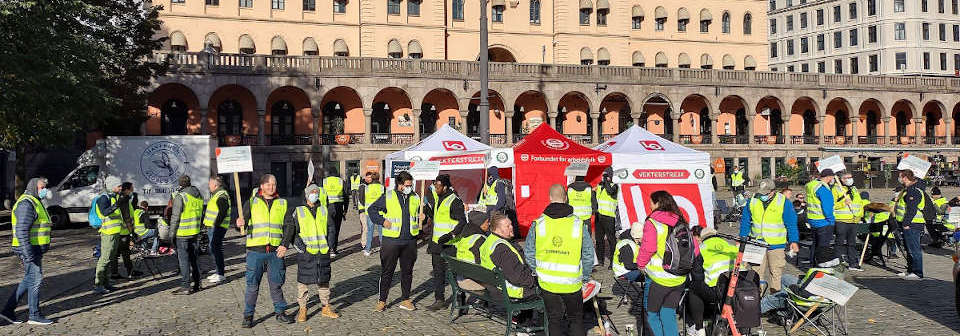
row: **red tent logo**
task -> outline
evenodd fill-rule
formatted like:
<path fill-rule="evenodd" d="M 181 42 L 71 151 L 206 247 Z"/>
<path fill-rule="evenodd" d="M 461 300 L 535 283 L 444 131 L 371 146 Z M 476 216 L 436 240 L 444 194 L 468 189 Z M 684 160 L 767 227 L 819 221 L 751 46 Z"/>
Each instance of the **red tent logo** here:
<path fill-rule="evenodd" d="M 556 150 L 565 150 L 569 148 L 569 144 L 566 142 L 560 139 L 552 138 L 547 138 L 549 139 L 542 140 L 542 144 L 547 147 Z"/>
<path fill-rule="evenodd" d="M 442 145 L 445 150 L 450 151 L 464 151 L 467 149 L 466 148 L 465 144 L 461 141 L 442 141 Z"/>
<path fill-rule="evenodd" d="M 528 161 L 529 159 L 529 155 L 527 154 L 521 154 L 520 157 L 521 160 L 524 161 Z"/>
<path fill-rule="evenodd" d="M 601 155 L 597 157 L 598 164 L 599 163 L 605 163 L 606 159 L 605 156 Z"/>
<path fill-rule="evenodd" d="M 652 151 L 662 151 L 666 149 L 658 142 L 653 140 L 642 140 L 638 142 L 644 147 L 644 149 Z"/>

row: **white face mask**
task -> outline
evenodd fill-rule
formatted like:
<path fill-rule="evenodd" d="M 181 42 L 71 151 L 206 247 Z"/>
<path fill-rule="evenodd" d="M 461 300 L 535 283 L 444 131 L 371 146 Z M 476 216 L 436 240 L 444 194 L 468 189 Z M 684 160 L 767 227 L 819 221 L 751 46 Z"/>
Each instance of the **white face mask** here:
<path fill-rule="evenodd" d="M 844 185 L 848 186 L 852 186 L 854 183 L 854 179 L 850 178 L 843 180 Z"/>
<path fill-rule="evenodd" d="M 307 196 L 307 200 L 311 203 L 316 203 L 318 200 L 319 195 L 316 193 L 312 193 Z"/>
<path fill-rule="evenodd" d="M 402 186 L 401 191 L 404 195 L 409 195 L 412 191 L 412 187 L 403 187 Z"/>

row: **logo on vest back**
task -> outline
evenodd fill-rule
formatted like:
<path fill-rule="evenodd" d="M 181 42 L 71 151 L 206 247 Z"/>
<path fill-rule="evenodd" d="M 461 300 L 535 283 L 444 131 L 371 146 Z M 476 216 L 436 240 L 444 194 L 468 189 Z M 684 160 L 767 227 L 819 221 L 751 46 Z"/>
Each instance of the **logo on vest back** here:
<path fill-rule="evenodd" d="M 554 248 L 559 248 L 562 246 L 563 242 L 562 238 L 561 238 L 558 236 L 554 236 L 552 240 L 552 244 Z"/>
<path fill-rule="evenodd" d="M 141 174 L 150 182 L 162 186 L 175 184 L 180 176 L 184 174 L 186 167 L 187 160 L 181 144 L 168 141 L 158 141 L 147 147 L 142 153 L 140 161 L 140 168 Z"/>
<path fill-rule="evenodd" d="M 552 138 L 549 138 L 541 141 L 541 143 L 545 146 L 551 149 L 558 150 L 565 150 L 569 148 L 569 144 L 561 139 Z"/>

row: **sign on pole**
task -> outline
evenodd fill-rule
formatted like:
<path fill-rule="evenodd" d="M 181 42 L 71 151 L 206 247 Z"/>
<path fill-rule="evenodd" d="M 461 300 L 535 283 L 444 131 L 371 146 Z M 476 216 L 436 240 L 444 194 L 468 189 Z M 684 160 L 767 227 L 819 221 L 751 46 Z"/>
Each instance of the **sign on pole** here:
<path fill-rule="evenodd" d="M 575 177 L 580 176 L 586 176 L 590 165 L 589 162 L 571 162 L 565 171 L 564 175 L 569 176 Z"/>
<path fill-rule="evenodd" d="M 217 169 L 219 174 L 233 173 L 233 177 L 238 211 L 239 215 L 243 213 L 243 204 L 240 192 L 239 177 L 238 172 L 252 172 L 253 168 L 251 147 L 247 146 L 238 146 L 236 147 L 218 147 L 215 151 L 217 162 Z M 241 234 L 246 235 L 245 226 L 239 225 Z"/>
<path fill-rule="evenodd" d="M 414 180 L 434 180 L 439 174 L 441 162 L 437 161 L 412 161 L 409 168 L 408 172 L 413 176 Z"/>
<path fill-rule="evenodd" d="M 842 157 L 835 155 L 824 159 L 817 162 L 817 166 L 818 172 L 822 172 L 826 169 L 831 169 L 835 173 L 842 171 L 846 169 Z"/>
<path fill-rule="evenodd" d="M 905 155 L 901 160 L 897 167 L 898 170 L 909 170 L 913 171 L 917 178 L 921 179 L 925 178 L 929 169 L 933 165 L 928 161 L 920 158 L 920 157 L 912 155 Z"/>

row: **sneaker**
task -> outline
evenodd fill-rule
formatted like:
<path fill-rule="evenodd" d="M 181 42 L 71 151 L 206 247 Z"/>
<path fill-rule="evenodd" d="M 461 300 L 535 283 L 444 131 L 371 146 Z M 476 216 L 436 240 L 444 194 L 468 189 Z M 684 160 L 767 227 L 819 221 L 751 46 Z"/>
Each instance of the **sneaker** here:
<path fill-rule="evenodd" d="M 902 278 L 907 276 L 907 275 L 911 273 L 903 272 L 901 272 L 897 274 L 897 276 Z"/>
<path fill-rule="evenodd" d="M 282 313 L 277 313 L 276 318 L 277 321 L 286 324 L 290 324 L 295 322 L 294 318 L 289 315 L 286 314 L 281 312 Z"/>
<path fill-rule="evenodd" d="M 697 334 L 697 329 L 695 325 L 689 325 L 691 326 L 687 326 L 685 335 L 688 336 L 696 336 Z"/>
<path fill-rule="evenodd" d="M 36 317 L 38 318 L 33 318 L 29 319 L 27 323 L 33 325 L 49 325 L 55 322 L 53 320 L 47 319 L 43 317 Z"/>
<path fill-rule="evenodd" d="M 330 258 L 333 259 L 337 257 L 337 253 L 330 253 Z"/>
<path fill-rule="evenodd" d="M 365 250 L 364 249 L 363 253 L 365 257 L 370 257 L 372 255 L 371 251 Z"/>
<path fill-rule="evenodd" d="M 110 290 L 102 286 L 96 286 L 93 290 L 94 293 L 99 294 L 106 294 L 110 293 Z"/>
<path fill-rule="evenodd" d="M 253 326 L 253 316 L 244 316 L 243 318 L 241 327 L 244 328 L 252 328 Z"/>
<path fill-rule="evenodd" d="M 386 303 L 383 301 L 378 301 L 377 304 L 374 309 L 375 312 L 382 312 L 384 311 L 386 307 Z"/>
<path fill-rule="evenodd" d="M 904 277 L 905 280 L 922 280 L 922 278 L 915 274 L 911 273 Z"/>
<path fill-rule="evenodd" d="M 5 313 L 0 313 L 0 318 L 8 323 L 13 324 L 17 324 L 21 323 L 18 319 L 17 321 L 15 314 L 12 312 L 3 312 Z"/>
<path fill-rule="evenodd" d="M 865 271 L 859 266 L 852 266 L 854 267 L 850 267 L 849 270 L 854 271 L 861 272 Z"/>
<path fill-rule="evenodd" d="M 217 274 L 215 274 L 207 278 L 208 282 L 213 283 L 213 284 L 221 282 L 225 280 L 225 277 L 221 275 Z"/>
<path fill-rule="evenodd" d="M 400 309 L 401 309 L 409 311 L 413 311 L 417 309 L 410 299 L 405 299 L 407 300 L 404 300 L 398 305 Z"/>
<path fill-rule="evenodd" d="M 172 295 L 190 295 L 196 292 L 194 289 L 188 288 L 178 288 L 172 292 Z"/>
<path fill-rule="evenodd" d="M 426 307 L 427 310 L 432 311 L 438 311 L 443 309 L 447 307 L 448 306 L 446 302 L 442 300 L 436 300 L 434 303 Z"/>

